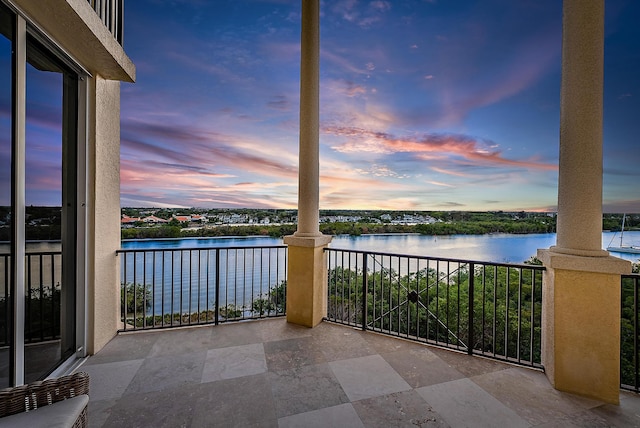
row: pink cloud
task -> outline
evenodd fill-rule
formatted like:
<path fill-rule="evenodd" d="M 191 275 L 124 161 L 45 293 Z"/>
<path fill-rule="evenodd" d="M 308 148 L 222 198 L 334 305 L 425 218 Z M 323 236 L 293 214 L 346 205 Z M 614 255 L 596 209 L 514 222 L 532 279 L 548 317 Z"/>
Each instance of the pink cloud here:
<path fill-rule="evenodd" d="M 229 174 L 225 171 L 236 169 L 246 172 L 292 179 L 297 178 L 297 166 L 281 162 L 282 155 L 262 155 L 262 150 L 245 143 L 240 145 L 236 137 L 229 136 L 208 130 L 191 127 L 180 127 L 153 123 L 139 122 L 127 122 L 123 127 L 123 137 L 122 141 L 123 155 L 125 159 L 134 156 L 147 162 L 151 161 L 182 168 L 194 172 L 218 174 Z"/>
<path fill-rule="evenodd" d="M 557 165 L 541 162 L 534 159 L 516 160 L 505 158 L 495 143 L 460 134 L 425 134 L 421 137 L 397 138 L 387 133 L 371 131 L 354 127 L 345 127 L 331 126 L 324 129 L 324 133 L 347 138 L 346 142 L 332 146 L 334 150 L 343 153 L 354 153 L 367 152 L 387 155 L 397 153 L 408 153 L 414 155 L 417 159 L 429 160 L 435 157 L 447 157 L 454 156 L 461 159 L 489 166 L 511 166 L 530 169 L 551 170 L 557 169 Z"/>
<path fill-rule="evenodd" d="M 454 185 L 442 182 L 434 181 L 429 181 L 427 182 L 436 186 L 453 188 L 457 186 L 454 186 Z"/>

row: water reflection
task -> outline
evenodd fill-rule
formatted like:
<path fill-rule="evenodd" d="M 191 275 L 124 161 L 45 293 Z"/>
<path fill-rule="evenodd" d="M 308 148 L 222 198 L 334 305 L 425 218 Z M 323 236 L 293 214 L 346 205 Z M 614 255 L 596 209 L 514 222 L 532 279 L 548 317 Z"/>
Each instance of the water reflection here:
<path fill-rule="evenodd" d="M 473 235 L 430 236 L 420 235 L 391 235 L 363 235 L 358 237 L 342 236 L 335 237 L 331 244 L 333 248 L 394 253 L 433 257 L 462 259 L 503 263 L 520 263 L 536 255 L 538 249 L 546 249 L 556 244 L 556 234 L 533 234 L 519 235 L 507 234 Z M 625 244 L 630 245 L 640 245 L 640 231 L 625 232 Z M 636 254 L 612 253 L 612 255 L 627 260 L 637 262 L 640 256 Z M 613 232 L 603 232 L 603 248 L 609 245 L 610 240 L 615 237 Z"/>
<path fill-rule="evenodd" d="M 435 257 L 463 259 L 502 263 L 503 262 L 520 263 L 535 255 L 538 249 L 546 249 L 556 244 L 556 234 L 537 234 L 515 235 L 509 234 L 430 236 L 415 234 L 364 235 L 355 237 L 343 235 L 334 237 L 330 246 L 334 248 Z M 282 245 L 282 238 L 260 237 L 228 237 L 223 238 L 127 240 L 122 242 L 122 249 L 153 249 L 218 247 Z M 52 251 L 59 250 L 59 242 L 27 243 L 27 252 Z M 627 231 L 625 235 L 625 245 L 640 246 L 640 231 Z M 602 237 L 603 250 L 618 239 L 619 235 L 612 232 L 603 232 Z M 634 262 L 640 260 L 640 254 L 610 253 L 614 256 Z M 8 243 L 0 243 L 0 254 L 8 253 L 9 249 Z"/>

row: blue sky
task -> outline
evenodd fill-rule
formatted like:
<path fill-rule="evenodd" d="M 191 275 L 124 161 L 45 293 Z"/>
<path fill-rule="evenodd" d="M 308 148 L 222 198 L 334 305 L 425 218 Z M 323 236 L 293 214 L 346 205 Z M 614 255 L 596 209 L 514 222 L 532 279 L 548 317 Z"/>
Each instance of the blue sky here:
<path fill-rule="evenodd" d="M 550 0 L 497 1 L 391 0 L 328 0 L 321 3 L 321 65 L 320 208 L 325 209 L 480 210 L 555 210 L 557 195 L 561 29 L 561 1 Z M 125 2 L 125 50 L 137 66 L 137 83 L 121 85 L 121 206 L 149 206 L 295 208 L 297 203 L 300 0 L 137 0 Z M 629 0 L 607 0 L 605 55 L 604 210 L 610 212 L 640 212 L 640 151 L 636 135 L 640 134 L 640 29 L 635 23 L 640 16 L 640 2 Z"/>

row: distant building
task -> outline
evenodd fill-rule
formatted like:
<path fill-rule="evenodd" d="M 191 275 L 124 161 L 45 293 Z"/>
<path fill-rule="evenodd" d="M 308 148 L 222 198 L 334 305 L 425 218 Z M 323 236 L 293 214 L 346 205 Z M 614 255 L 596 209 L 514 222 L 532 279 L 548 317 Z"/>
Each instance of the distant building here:
<path fill-rule="evenodd" d="M 195 215 L 191 215 L 191 222 L 195 222 L 204 223 L 208 222 L 208 218 L 206 216 L 197 214 L 193 214 Z"/>
<path fill-rule="evenodd" d="M 154 215 L 150 215 L 150 216 L 144 218 L 141 220 L 145 223 L 151 224 L 166 223 L 169 221 L 155 216 Z"/>
<path fill-rule="evenodd" d="M 139 217 L 131 217 L 124 215 L 123 215 L 121 219 L 121 225 L 133 225 L 134 223 L 142 221 Z"/>

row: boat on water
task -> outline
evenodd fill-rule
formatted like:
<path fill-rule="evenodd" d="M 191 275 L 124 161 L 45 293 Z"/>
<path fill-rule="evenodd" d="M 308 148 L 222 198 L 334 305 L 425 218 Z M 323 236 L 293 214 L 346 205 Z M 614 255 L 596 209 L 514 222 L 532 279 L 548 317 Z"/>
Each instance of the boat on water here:
<path fill-rule="evenodd" d="M 622 224 L 621 228 L 620 237 L 620 246 L 611 246 L 611 243 L 615 237 L 615 234 L 612 239 L 609 246 L 607 247 L 607 251 L 614 252 L 623 253 L 640 254 L 640 246 L 626 245 L 623 244 L 624 229 L 625 227 L 626 214 L 623 214 Z"/>

